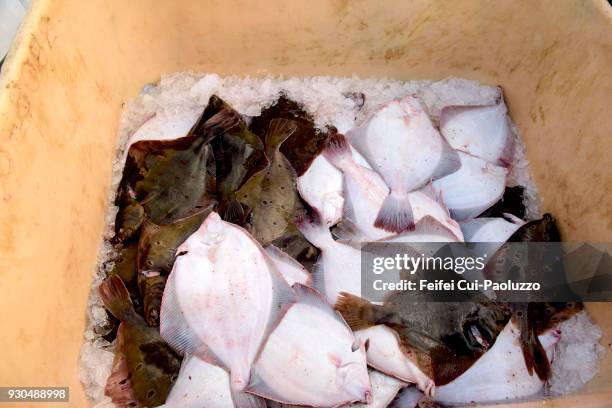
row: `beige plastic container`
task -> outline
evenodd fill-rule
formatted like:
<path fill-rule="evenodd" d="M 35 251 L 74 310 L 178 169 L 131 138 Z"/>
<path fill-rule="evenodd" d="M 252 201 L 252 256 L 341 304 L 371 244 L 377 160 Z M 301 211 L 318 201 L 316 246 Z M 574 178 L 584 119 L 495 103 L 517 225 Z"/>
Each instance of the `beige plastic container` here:
<path fill-rule="evenodd" d="M 119 118 L 123 103 L 135 97 L 144 84 L 158 79 L 161 74 L 188 70 L 247 75 L 356 75 L 412 79 L 439 79 L 449 76 L 465 77 L 503 86 L 511 114 L 525 138 L 532 171 L 543 198 L 543 208 L 558 217 L 565 239 L 612 242 L 612 119 L 610 100 L 612 93 L 612 14 L 605 0 L 543 0 L 535 1 L 325 0 L 291 1 L 267 0 L 39 0 L 34 3 L 2 72 L 0 98 L 0 386 L 70 386 L 70 406 L 83 407 L 88 405 L 78 378 L 78 357 L 85 321 L 85 307 L 100 242 Z M 518 406 L 575 407 L 612 407 L 612 353 L 608 352 L 596 378 L 578 395 Z M 606 333 L 602 344 L 609 350 L 612 332 L 612 304 L 590 304 L 589 309 Z"/>

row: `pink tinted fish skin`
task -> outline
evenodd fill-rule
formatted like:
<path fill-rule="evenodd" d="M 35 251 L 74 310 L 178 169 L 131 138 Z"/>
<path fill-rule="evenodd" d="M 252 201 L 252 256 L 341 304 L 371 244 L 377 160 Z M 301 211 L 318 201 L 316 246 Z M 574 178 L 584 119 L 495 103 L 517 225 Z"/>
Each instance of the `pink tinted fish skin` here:
<path fill-rule="evenodd" d="M 506 106 L 503 100 L 493 105 L 465 106 L 449 106 L 442 109 L 440 120 L 440 132 L 454 149 L 468 153 L 503 167 L 508 167 L 511 163 L 514 155 L 515 137 L 511 129 Z"/>
<path fill-rule="evenodd" d="M 338 407 L 355 402 L 371 402 L 372 392 L 366 362 L 365 343 L 358 341 L 344 321 L 314 289 L 297 284 L 293 287 L 296 294 L 297 301 L 290 306 L 284 317 L 271 333 L 262 351 L 254 365 L 248 392 L 285 404 L 313 406 L 324 408 Z"/>
<path fill-rule="evenodd" d="M 292 301 L 292 292 L 261 246 L 244 229 L 221 220 L 218 214 L 213 212 L 206 219 L 200 228 L 177 249 L 178 255 L 164 291 L 160 320 L 160 332 L 165 341 L 179 352 L 195 355 L 205 361 L 222 366 L 230 372 L 232 389 L 241 392 L 248 383 L 251 365 L 266 339 L 272 327 L 286 309 L 285 305 Z"/>

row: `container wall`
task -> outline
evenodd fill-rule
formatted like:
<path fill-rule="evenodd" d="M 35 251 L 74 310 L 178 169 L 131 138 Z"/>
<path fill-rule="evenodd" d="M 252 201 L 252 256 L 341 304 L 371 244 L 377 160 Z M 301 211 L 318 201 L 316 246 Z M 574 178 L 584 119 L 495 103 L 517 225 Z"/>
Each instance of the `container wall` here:
<path fill-rule="evenodd" d="M 513 2 L 401 0 L 381 2 L 373 0 L 338 1 L 314 0 L 301 2 L 233 0 L 218 1 L 164 0 L 36 0 L 2 73 L 0 100 L 0 328 L 0 385 L 70 386 L 72 406 L 86 405 L 77 376 L 78 356 L 85 320 L 84 313 L 102 230 L 121 105 L 135 96 L 144 83 L 157 80 L 162 73 L 190 70 L 230 74 L 339 75 L 380 76 L 409 79 L 461 76 L 503 86 L 512 115 L 526 139 L 533 172 L 544 202 L 542 208 L 557 215 L 567 240 L 611 241 L 612 235 L 612 177 L 609 171 L 612 123 L 607 100 L 612 93 L 612 18 L 604 0 L 518 1 Z M 588 386 L 579 403 L 583 406 L 604 406 L 612 395 L 612 366 L 609 353 L 600 375 Z M 608 330 L 603 344 L 610 343 L 610 305 L 593 305 L 594 317 Z M 577 397 L 568 397 L 562 406 L 575 406 Z"/>

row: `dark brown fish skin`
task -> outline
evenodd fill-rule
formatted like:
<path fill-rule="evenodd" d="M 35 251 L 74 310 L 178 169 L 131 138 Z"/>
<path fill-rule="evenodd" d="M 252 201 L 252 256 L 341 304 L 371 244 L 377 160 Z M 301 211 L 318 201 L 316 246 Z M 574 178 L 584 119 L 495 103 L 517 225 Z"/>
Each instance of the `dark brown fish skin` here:
<path fill-rule="evenodd" d="M 296 260 L 310 272 L 312 272 L 321 252 L 307 240 L 299 230 L 297 226 L 297 220 L 304 218 L 305 214 L 310 213 L 314 211 L 298 195 L 298 200 L 296 203 L 296 207 L 294 216 L 281 236 L 274 240 L 271 244 L 275 246 Z"/>
<path fill-rule="evenodd" d="M 250 131 L 246 123 L 239 114 L 214 94 L 210 99 L 207 107 L 202 116 L 207 117 L 216 112 L 231 112 L 237 118 L 237 125 L 211 140 L 210 144 L 215 158 L 216 168 L 216 189 L 219 202 L 218 211 L 223 220 L 240 225 L 244 224 L 247 215 L 244 209 L 236 197 L 236 191 L 254 174 L 262 170 L 268 163 L 264 150 L 264 144 L 258 136 Z"/>
<path fill-rule="evenodd" d="M 549 380 L 551 373 L 551 367 L 545 351 L 538 338 L 539 335 L 572 316 L 583 309 L 583 304 L 574 300 L 566 302 L 522 302 L 510 303 L 505 306 L 513 312 L 513 319 L 521 331 L 521 346 L 527 369 L 530 374 L 536 373 L 542 381 Z M 552 214 L 545 214 L 541 219 L 531 221 L 522 226 L 509 238 L 508 242 L 528 242 L 561 242 L 561 235 Z M 527 267 L 515 268 L 519 275 L 512 278 L 517 281 L 537 281 L 536 277 L 543 273 L 541 265 L 550 265 L 552 256 L 560 252 L 560 246 L 558 251 L 529 250 L 530 261 Z M 503 245 L 487 265 L 484 272 L 486 277 L 493 280 L 503 281 L 510 277 L 503 272 L 511 269 L 504 265 L 504 269 L 498 268 L 499 260 L 512 263 L 514 253 L 510 250 L 508 245 Z M 559 283 L 565 279 L 565 275 L 559 275 L 551 279 Z"/>
<path fill-rule="evenodd" d="M 398 333 L 402 350 L 438 385 L 444 385 L 461 375 L 467 369 L 490 348 L 511 317 L 506 310 L 492 303 L 482 302 L 415 302 L 413 296 L 401 291 L 389 296 L 382 306 L 374 305 L 358 297 L 344 293 L 339 298 L 335 306 L 353 330 L 360 330 L 383 323 Z M 480 333 L 480 339 L 474 336 L 473 329 Z"/>
<path fill-rule="evenodd" d="M 148 325 L 154 327 L 159 327 L 159 319 L 162 300 L 167 278 L 167 276 L 163 275 L 159 272 L 152 272 L 144 271 L 138 273 L 138 285 L 142 300 L 143 306 L 143 314 Z"/>
<path fill-rule="evenodd" d="M 131 197 L 126 200 L 125 206 L 121 207 L 116 215 L 115 228 L 115 237 L 113 238 L 113 242 L 118 243 L 123 243 L 128 241 L 135 236 L 136 236 L 145 218 L 145 211 L 143 206 Z"/>
<path fill-rule="evenodd" d="M 212 204 L 203 209 L 200 209 L 192 215 L 177 220 L 172 223 L 164 225 L 158 225 L 148 220 L 143 224 L 138 245 L 138 271 L 156 271 L 167 274 L 171 271 L 174 263 L 176 250 L 187 238 L 197 230 L 204 220 L 214 208 Z"/>
<path fill-rule="evenodd" d="M 312 162 L 316 157 L 325 147 L 329 137 L 338 132 L 335 128 L 330 127 L 325 131 L 316 129 L 315 124 L 311 116 L 297 103 L 286 96 L 282 95 L 275 104 L 263 110 L 260 116 L 253 118 L 250 127 L 251 131 L 263 138 L 268 130 L 271 120 L 278 118 L 290 119 L 295 121 L 297 125 L 296 131 L 285 141 L 281 147 L 281 151 L 287 158 L 295 170 L 298 177 L 302 175 L 309 167 Z"/>
<path fill-rule="evenodd" d="M 215 164 L 214 157 L 208 143 L 236 126 L 241 119 L 236 112 L 225 110 L 212 115 L 204 122 L 202 116 L 186 137 L 164 141 L 140 141 L 130 147 L 115 203 L 119 208 L 120 217 L 116 221 L 116 230 L 115 243 L 122 243 L 126 237 L 119 233 L 123 229 L 132 233 L 142 222 L 145 217 L 124 216 L 125 212 L 143 215 L 138 205 L 143 208 L 146 218 L 157 224 L 166 224 L 186 216 L 214 201 L 214 184 Z M 139 219 L 140 223 L 130 222 L 126 225 L 122 220 Z"/>
<path fill-rule="evenodd" d="M 293 217 L 298 199 L 297 184 L 297 178 L 291 165 L 279 150 L 280 146 L 294 132 L 297 127 L 293 121 L 285 119 L 275 119 L 270 122 L 270 126 L 265 138 L 265 152 L 268 159 L 266 167 L 251 177 L 237 192 L 238 199 L 243 206 L 250 209 L 249 216 L 245 226 L 248 232 L 264 247 L 283 235 Z"/>
<path fill-rule="evenodd" d="M 164 403 L 172 385 L 176 379 L 180 368 L 181 358 L 162 339 L 157 329 L 148 326 L 143 319 L 135 312 L 129 299 L 129 295 L 123 281 L 117 276 L 111 276 L 101 284 L 99 290 L 102 300 L 109 311 L 122 321 L 119 330 L 119 335 L 122 345 L 121 349 L 122 355 L 125 359 L 125 365 L 117 364 L 114 368 L 121 371 L 114 372 L 110 377 L 116 379 L 117 376 L 125 375 L 125 367 L 127 367 L 127 379 L 131 384 L 131 390 L 120 390 L 115 386 L 108 386 L 107 390 L 113 400 L 120 400 L 127 396 L 133 396 L 139 406 L 154 407 Z"/>

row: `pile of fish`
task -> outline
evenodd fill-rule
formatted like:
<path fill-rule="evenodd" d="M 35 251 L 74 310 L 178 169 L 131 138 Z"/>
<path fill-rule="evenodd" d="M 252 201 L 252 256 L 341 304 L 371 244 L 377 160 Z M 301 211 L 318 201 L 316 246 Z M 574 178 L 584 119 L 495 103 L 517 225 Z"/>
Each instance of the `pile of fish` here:
<path fill-rule="evenodd" d="M 401 292 L 393 293 L 380 305 L 361 299 L 360 242 L 488 242 L 501 252 L 505 241 L 559 241 L 559 234 L 551 215 L 525 223 L 521 187 L 505 187 L 515 145 L 503 99 L 490 106 L 449 106 L 442 111 L 439 123 L 433 123 L 417 96 L 388 102 L 360 126 L 342 135 L 333 128 L 320 129 L 301 106 L 283 95 L 257 117 L 245 118 L 217 96 L 212 96 L 198 120 L 183 138 L 169 131 L 178 124 L 149 121 L 129 139 L 122 180 L 117 192 L 113 267 L 98 291 L 115 324 L 116 356 L 105 391 L 119 407 L 331 407 L 361 407 L 414 406 L 423 398 L 450 405 L 520 398 L 539 393 L 549 376 L 552 351 L 561 333 L 553 326 L 580 310 L 582 304 L 548 303 L 502 304 L 487 301 L 416 303 Z M 363 105 L 364 95 L 348 96 Z"/>

